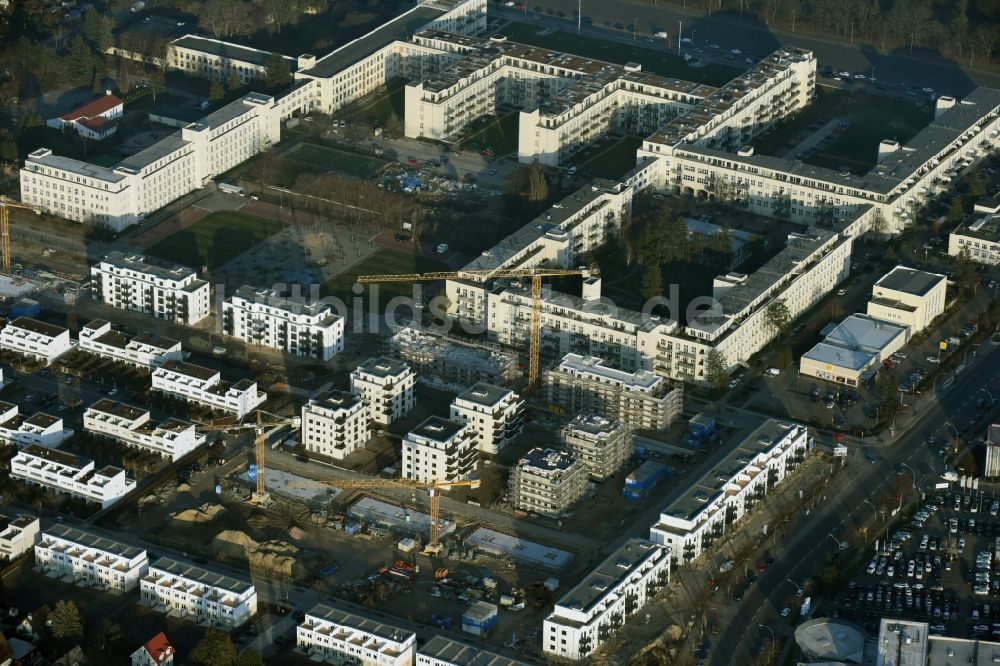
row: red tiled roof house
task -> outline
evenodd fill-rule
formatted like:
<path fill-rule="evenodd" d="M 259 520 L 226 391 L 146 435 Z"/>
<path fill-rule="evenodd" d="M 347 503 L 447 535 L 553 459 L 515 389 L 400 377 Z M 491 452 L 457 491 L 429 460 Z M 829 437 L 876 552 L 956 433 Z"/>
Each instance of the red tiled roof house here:
<path fill-rule="evenodd" d="M 47 121 L 48 126 L 58 129 L 72 129 L 82 136 L 94 140 L 102 140 L 114 134 L 117 128 L 117 120 L 123 113 L 123 103 L 121 99 L 114 95 L 110 91 L 106 91 L 105 95 L 89 102 L 59 117 Z"/>

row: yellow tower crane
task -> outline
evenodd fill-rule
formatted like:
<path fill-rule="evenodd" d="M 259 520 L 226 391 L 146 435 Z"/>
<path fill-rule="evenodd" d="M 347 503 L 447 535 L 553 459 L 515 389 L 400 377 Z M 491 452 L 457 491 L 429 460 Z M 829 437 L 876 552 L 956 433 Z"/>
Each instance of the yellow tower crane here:
<path fill-rule="evenodd" d="M 367 479 L 337 479 L 330 482 L 331 486 L 346 490 L 370 490 L 392 488 L 406 488 L 424 490 L 429 494 L 431 500 L 429 513 L 430 517 L 429 534 L 429 540 L 422 552 L 427 555 L 439 555 L 441 550 L 440 537 L 440 507 L 441 491 L 460 487 L 479 488 L 480 480 L 433 481 L 427 482 L 409 479 L 365 478 Z M 285 484 L 286 488 L 303 487 L 313 488 L 313 485 L 292 481 Z"/>
<path fill-rule="evenodd" d="M 11 208 L 16 208 L 34 211 L 36 215 L 41 215 L 42 209 L 32 205 L 19 202 L 2 195 L 0 195 L 0 255 L 0 269 L 4 273 L 9 273 L 11 265 L 10 232 L 10 223 L 9 212 Z"/>
<path fill-rule="evenodd" d="M 523 268 L 519 269 L 465 270 L 450 272 L 434 272 L 407 274 L 375 275 L 364 275 L 357 278 L 358 283 L 400 282 L 415 282 L 445 280 L 467 280 L 484 282 L 488 280 L 509 278 L 518 279 L 530 278 L 532 289 L 532 309 L 530 335 L 528 385 L 529 389 L 536 388 L 539 372 L 541 313 L 542 278 L 575 275 L 587 275 L 588 271 L 584 269 L 540 268 Z"/>

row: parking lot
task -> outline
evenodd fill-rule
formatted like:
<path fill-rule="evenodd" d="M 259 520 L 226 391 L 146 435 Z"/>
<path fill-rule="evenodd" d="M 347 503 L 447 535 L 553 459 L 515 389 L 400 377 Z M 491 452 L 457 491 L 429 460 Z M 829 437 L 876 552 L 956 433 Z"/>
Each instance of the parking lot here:
<path fill-rule="evenodd" d="M 929 622 L 932 634 L 1000 640 L 1000 569 L 996 545 L 1000 536 L 1000 501 L 995 488 L 943 491 L 931 496 L 904 526 L 885 539 L 880 539 L 878 549 L 835 602 L 833 613 L 864 625 L 870 631 L 876 631 L 879 618 L 888 615 Z"/>

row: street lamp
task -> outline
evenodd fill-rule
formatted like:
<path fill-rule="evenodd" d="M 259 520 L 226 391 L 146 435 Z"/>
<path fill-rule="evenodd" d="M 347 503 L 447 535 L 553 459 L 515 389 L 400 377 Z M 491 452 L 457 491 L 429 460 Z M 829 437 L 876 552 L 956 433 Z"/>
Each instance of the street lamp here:
<path fill-rule="evenodd" d="M 987 393 L 987 395 L 989 398 L 991 404 L 995 401 L 990 391 L 984 387 L 980 387 L 979 390 Z"/>
<path fill-rule="evenodd" d="M 864 497 L 863 502 L 867 504 L 873 508 L 874 517 L 877 519 L 878 517 L 878 510 L 876 506 L 869 500 L 865 498 Z"/>
<path fill-rule="evenodd" d="M 962 366 L 964 368 L 967 362 L 968 356 L 970 351 L 972 351 L 974 357 L 977 349 L 981 345 L 977 344 L 970 347 L 972 348 L 967 349 L 963 357 L 963 361 Z"/>
<path fill-rule="evenodd" d="M 802 596 L 804 594 L 804 590 L 796 583 L 789 578 L 786 578 L 785 581 L 790 583 L 794 586 L 796 587 L 798 596 Z"/>
<path fill-rule="evenodd" d="M 900 463 L 900 466 L 906 468 L 911 472 L 913 480 L 914 490 L 919 493 L 919 489 L 915 470 L 906 463 Z M 902 508 L 903 491 L 901 482 L 900 486 L 899 503 L 898 507 L 900 511 Z"/>
<path fill-rule="evenodd" d="M 946 372 L 942 372 L 944 373 L 940 373 L 936 376 L 932 385 L 932 396 L 936 396 L 936 387 L 937 383 L 941 378 L 950 374 L 950 373 Z"/>
<path fill-rule="evenodd" d="M 838 548 L 839 551 L 840 549 L 841 541 L 835 537 L 832 533 L 828 533 L 826 536 L 829 538 L 833 539 Z"/>
<path fill-rule="evenodd" d="M 771 642 L 768 648 L 769 664 L 773 658 L 773 649 L 776 642 L 776 637 L 774 632 L 772 628 L 766 625 L 760 624 L 758 626 L 761 628 L 767 629 L 771 635 Z"/>

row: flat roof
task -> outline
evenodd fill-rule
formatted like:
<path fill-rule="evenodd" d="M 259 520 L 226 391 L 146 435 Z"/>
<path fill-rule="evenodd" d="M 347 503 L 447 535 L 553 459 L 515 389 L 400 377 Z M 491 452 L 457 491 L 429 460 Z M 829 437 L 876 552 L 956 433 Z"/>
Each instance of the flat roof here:
<path fill-rule="evenodd" d="M 878 657 L 878 663 L 883 663 L 887 666 L 926 666 L 928 654 L 928 624 L 923 622 L 917 622 L 892 618 L 883 618 L 880 623 L 880 629 L 877 641 Z"/>
<path fill-rule="evenodd" d="M 578 462 L 571 453 L 548 448 L 536 447 L 529 451 L 518 461 L 517 466 L 526 471 L 546 476 L 559 472 L 565 472 Z"/>
<path fill-rule="evenodd" d="M 18 328 L 54 338 L 69 330 L 66 328 L 50 324 L 31 318 L 22 316 L 17 318 L 10 322 L 13 327 Z"/>
<path fill-rule="evenodd" d="M 383 24 L 367 34 L 341 46 L 317 61 L 314 67 L 300 72 L 304 75 L 319 78 L 329 78 L 396 41 L 404 41 L 431 22 L 446 14 L 450 10 L 427 4 L 420 4 L 396 18 Z"/>
<path fill-rule="evenodd" d="M 102 398 L 88 408 L 94 410 L 114 416 L 124 418 L 130 420 L 135 420 L 141 416 L 149 414 L 149 410 L 129 405 L 124 403 L 111 400 L 107 398 Z"/>
<path fill-rule="evenodd" d="M 402 361 L 385 356 L 375 358 L 370 358 L 357 366 L 357 371 L 367 374 L 382 377 L 394 377 L 408 372 L 410 369 L 408 365 Z"/>
<path fill-rule="evenodd" d="M 216 370 L 181 361 L 169 361 L 160 367 L 161 369 L 185 375 L 199 380 L 206 381 L 220 374 L 220 372 Z"/>
<path fill-rule="evenodd" d="M 313 616 L 332 623 L 349 627 L 392 642 L 403 643 L 415 639 L 416 633 L 391 625 L 385 624 L 367 617 L 334 606 L 328 603 L 321 602 L 307 612 L 307 616 Z"/>
<path fill-rule="evenodd" d="M 42 531 L 43 537 L 48 536 L 67 540 L 87 548 L 91 548 L 131 560 L 145 553 L 144 549 L 121 543 L 122 542 L 101 536 L 94 533 L 64 524 L 56 524 Z"/>
<path fill-rule="evenodd" d="M 979 218 L 970 224 L 958 227 L 950 233 L 953 235 L 969 237 L 994 243 L 1000 242 L 1000 214 L 988 214 Z"/>
<path fill-rule="evenodd" d="M 79 470 L 87 464 L 92 462 L 90 459 L 80 455 L 70 453 L 66 451 L 58 450 L 37 444 L 30 444 L 22 450 L 21 453 Z"/>
<path fill-rule="evenodd" d="M 464 424 L 435 415 L 427 418 L 415 428 L 411 430 L 409 434 L 418 436 L 435 441 L 443 443 L 447 443 L 465 428 Z"/>
<path fill-rule="evenodd" d="M 113 251 L 101 258 L 101 263 L 106 263 L 118 268 L 136 271 L 155 278 L 166 279 L 177 281 L 196 276 L 194 269 L 178 264 L 168 264 L 150 263 L 145 256 L 133 253 L 126 254 L 120 251 Z"/>
<path fill-rule="evenodd" d="M 294 315 L 304 315 L 314 317 L 328 313 L 333 309 L 330 304 L 320 301 L 307 302 L 303 299 L 290 297 L 277 294 L 274 290 L 257 288 L 247 285 L 243 285 L 235 290 L 233 296 L 255 304 L 260 304 L 287 312 Z M 336 316 L 331 314 L 330 324 L 335 321 Z"/>
<path fill-rule="evenodd" d="M 840 345 L 820 342 L 804 354 L 802 358 L 837 368 L 842 368 L 858 372 L 867 368 L 878 355 L 878 352 L 859 349 L 853 349 Z"/>
<path fill-rule="evenodd" d="M 263 66 L 271 56 L 272 52 L 192 34 L 188 34 L 176 39 L 171 43 L 179 47 L 194 50 L 229 60 L 238 60 L 256 65 Z M 281 57 L 288 61 L 294 73 L 297 66 L 297 59 L 282 55 Z"/>
<path fill-rule="evenodd" d="M 491 407 L 497 404 L 512 394 L 514 392 L 509 389 L 484 382 L 478 382 L 457 396 L 458 398 L 464 400 L 486 406 Z"/>
<path fill-rule="evenodd" d="M 609 434 L 624 430 L 624 426 L 619 421 L 594 414 L 577 414 L 566 427 L 566 432 L 580 432 L 596 436 L 598 435 Z"/>
<path fill-rule="evenodd" d="M 191 143 L 182 138 L 182 134 L 178 131 L 166 137 L 144 149 L 122 160 L 113 167 L 117 169 L 125 169 L 131 171 L 138 172 L 156 162 L 172 155 Z"/>
<path fill-rule="evenodd" d="M 923 297 L 939 284 L 947 280 L 944 275 L 931 273 L 901 266 L 897 266 L 891 271 L 876 282 L 875 286 Z"/>
<path fill-rule="evenodd" d="M 847 349 L 879 352 L 891 344 L 900 336 L 906 336 L 907 327 L 900 326 L 862 314 L 853 314 L 841 321 L 826 337 L 824 342 L 843 347 Z"/>
<path fill-rule="evenodd" d="M 363 497 L 353 504 L 348 511 L 349 515 L 360 520 L 368 520 L 407 533 L 429 533 L 430 523 L 430 515 L 369 497 Z M 449 534 L 457 528 L 454 522 L 442 518 L 440 530 L 442 535 Z"/>
<path fill-rule="evenodd" d="M 465 545 L 497 555 L 506 555 L 521 561 L 548 569 L 558 571 L 565 567 L 574 557 L 572 553 L 560 549 L 506 534 L 486 527 L 480 527 L 465 539 Z"/>
<path fill-rule="evenodd" d="M 605 365 L 605 361 L 600 358 L 569 353 L 564 356 L 556 370 L 578 375 L 586 375 L 594 377 L 606 382 L 618 384 L 630 389 L 651 390 L 664 381 L 662 377 L 650 371 L 640 370 L 629 372 Z"/>
<path fill-rule="evenodd" d="M 157 569 L 167 574 L 191 580 L 209 586 L 240 594 L 255 586 L 250 581 L 222 574 L 166 557 L 161 557 L 151 565 L 151 569 Z"/>
<path fill-rule="evenodd" d="M 650 541 L 643 539 L 631 538 L 610 554 L 579 583 L 564 594 L 556 604 L 553 620 L 558 621 L 559 617 L 558 613 L 559 607 L 587 612 L 610 592 L 635 572 L 638 567 L 655 555 L 660 548 Z M 661 556 L 669 556 L 669 549 L 662 549 L 666 552 Z"/>
<path fill-rule="evenodd" d="M 45 154 L 37 154 L 43 151 L 35 151 L 29 154 L 26 160 L 26 166 L 36 164 L 70 172 L 84 177 L 93 178 L 107 182 L 116 183 L 123 180 L 125 176 L 115 173 L 113 169 L 53 154 L 44 148 Z"/>
<path fill-rule="evenodd" d="M 435 635 L 422 647 L 417 650 L 418 654 L 446 662 L 455 666 L 528 666 L 527 662 L 486 650 L 479 646 L 474 647 L 450 638 L 439 635 Z"/>
<path fill-rule="evenodd" d="M 347 410 L 362 402 L 362 398 L 355 394 L 346 391 L 334 390 L 329 390 L 324 394 L 313 399 L 311 402 L 320 407 L 332 410 Z"/>

